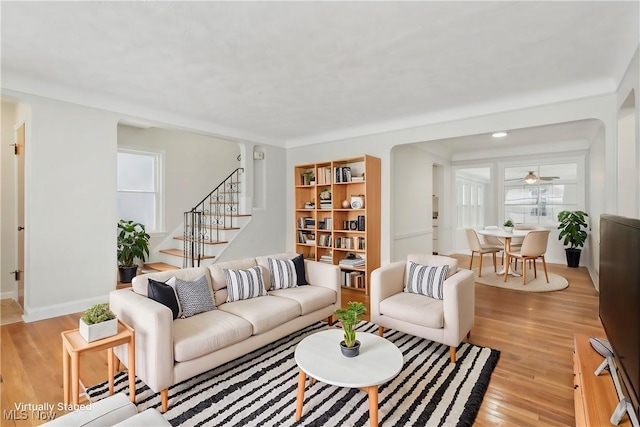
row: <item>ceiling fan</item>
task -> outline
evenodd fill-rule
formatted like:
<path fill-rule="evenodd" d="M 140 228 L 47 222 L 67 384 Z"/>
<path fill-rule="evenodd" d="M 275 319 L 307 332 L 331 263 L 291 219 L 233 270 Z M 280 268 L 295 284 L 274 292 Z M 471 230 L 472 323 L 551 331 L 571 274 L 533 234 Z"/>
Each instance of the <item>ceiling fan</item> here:
<path fill-rule="evenodd" d="M 540 177 L 535 174 L 534 171 L 528 171 L 527 175 L 521 178 L 512 179 L 506 180 L 509 181 L 519 181 L 521 180 L 528 184 L 534 184 L 539 181 L 551 181 L 555 179 L 559 179 L 559 177 L 557 176 L 540 176 Z"/>

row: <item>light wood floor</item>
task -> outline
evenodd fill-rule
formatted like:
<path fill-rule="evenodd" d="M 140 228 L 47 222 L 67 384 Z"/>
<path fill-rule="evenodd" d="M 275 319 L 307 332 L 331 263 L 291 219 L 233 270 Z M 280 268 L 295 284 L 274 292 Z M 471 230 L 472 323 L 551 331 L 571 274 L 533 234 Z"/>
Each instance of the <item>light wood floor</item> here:
<path fill-rule="evenodd" d="M 564 266 L 549 264 L 549 270 L 567 278 L 570 286 L 563 291 L 547 293 L 530 293 L 507 290 L 476 284 L 476 321 L 469 341 L 475 344 L 500 349 L 501 356 L 493 375 L 476 421 L 477 426 L 511 425 L 516 426 L 544 425 L 574 426 L 572 353 L 574 333 L 603 336 L 598 316 L 598 296 L 585 268 L 571 269 Z M 77 328 L 78 314 L 27 324 L 21 322 L 1 327 L 1 410 L 13 409 L 15 402 L 38 403 L 51 402 L 56 404 L 62 400 L 62 371 L 60 331 Z M 81 361 L 81 379 L 84 384 L 92 385 L 105 380 L 107 371 L 106 354 L 87 354 Z M 12 422 L 2 418 L 0 426 L 25 426 L 40 424 L 32 420 Z M 342 296 L 345 302 L 363 296 L 353 292 Z M 468 267 L 469 256 L 456 255 L 464 268 Z"/>

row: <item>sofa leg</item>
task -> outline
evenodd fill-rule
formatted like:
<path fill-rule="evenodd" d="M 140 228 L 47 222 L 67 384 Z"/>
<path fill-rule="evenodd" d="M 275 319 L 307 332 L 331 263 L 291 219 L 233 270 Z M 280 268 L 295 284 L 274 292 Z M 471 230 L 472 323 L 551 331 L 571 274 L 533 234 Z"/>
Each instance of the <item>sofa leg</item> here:
<path fill-rule="evenodd" d="M 470 338 L 470 332 L 469 330 L 466 336 L 467 340 Z"/>
<path fill-rule="evenodd" d="M 451 363 L 456 363 L 456 352 L 457 348 L 453 346 L 450 346 L 450 355 Z"/>
<path fill-rule="evenodd" d="M 384 331 L 384 327 L 380 326 L 379 326 L 378 330 L 378 334 L 381 338 L 383 335 Z"/>
<path fill-rule="evenodd" d="M 164 413 L 167 412 L 168 408 L 168 388 L 161 390 L 161 395 L 162 411 L 160 412 Z"/>
<path fill-rule="evenodd" d="M 333 321 L 332 316 L 328 316 L 330 317 L 327 317 L 326 321 L 329 326 L 332 326 L 333 325 Z"/>

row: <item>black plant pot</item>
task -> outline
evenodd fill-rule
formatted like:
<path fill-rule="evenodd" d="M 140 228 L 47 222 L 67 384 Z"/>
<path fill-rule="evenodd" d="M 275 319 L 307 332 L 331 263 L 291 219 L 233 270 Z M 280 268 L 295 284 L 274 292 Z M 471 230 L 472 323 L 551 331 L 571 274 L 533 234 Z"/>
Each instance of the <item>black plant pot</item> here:
<path fill-rule="evenodd" d="M 136 276 L 137 272 L 137 266 L 127 267 L 120 266 L 119 269 L 120 282 L 125 283 L 131 283 L 132 279 Z"/>
<path fill-rule="evenodd" d="M 567 262 L 568 267 L 575 268 L 579 267 L 580 256 L 581 254 L 581 249 L 573 248 L 567 248 L 565 249 Z"/>
<path fill-rule="evenodd" d="M 340 343 L 340 347 L 342 354 L 346 357 L 354 357 L 358 356 L 359 352 L 360 345 L 360 341 L 356 340 L 353 347 L 348 347 L 346 346 L 345 341 L 341 341 Z"/>

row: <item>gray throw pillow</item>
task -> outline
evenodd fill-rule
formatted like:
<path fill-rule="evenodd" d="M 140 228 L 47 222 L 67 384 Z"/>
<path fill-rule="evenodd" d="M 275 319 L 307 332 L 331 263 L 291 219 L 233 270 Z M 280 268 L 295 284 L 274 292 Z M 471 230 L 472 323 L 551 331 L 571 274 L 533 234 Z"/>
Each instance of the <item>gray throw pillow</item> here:
<path fill-rule="evenodd" d="M 179 302 L 182 310 L 182 318 L 187 318 L 197 314 L 213 310 L 216 308 L 211 294 L 206 276 L 203 276 L 194 281 L 186 281 L 176 278 L 175 284 Z"/>

